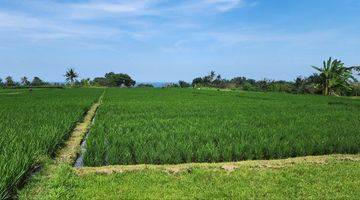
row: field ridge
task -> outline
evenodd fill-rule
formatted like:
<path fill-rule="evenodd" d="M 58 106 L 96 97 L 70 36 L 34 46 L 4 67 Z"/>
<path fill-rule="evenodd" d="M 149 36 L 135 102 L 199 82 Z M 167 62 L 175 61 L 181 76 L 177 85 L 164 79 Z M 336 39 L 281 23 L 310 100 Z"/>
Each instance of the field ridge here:
<path fill-rule="evenodd" d="M 97 110 L 101 104 L 102 96 L 103 98 L 104 92 L 100 97 L 98 101 L 92 105 L 90 109 L 89 109 L 81 122 L 77 124 L 75 128 L 73 130 L 69 138 L 65 143 L 64 147 L 60 149 L 55 159 L 57 163 L 61 163 L 68 164 L 72 165 L 75 161 L 79 153 L 80 145 L 83 140 L 85 135 L 90 128 L 91 122 L 95 115 Z"/>
<path fill-rule="evenodd" d="M 241 198 L 246 199 L 296 199 L 300 198 L 311 199 L 323 198 L 328 199 L 355 199 L 359 192 L 358 185 L 360 154 L 333 154 L 331 155 L 296 157 L 292 158 L 272 160 L 254 160 L 220 163 L 191 163 L 172 165 L 139 165 L 92 167 L 76 168 L 67 164 L 51 165 L 46 165 L 44 170 L 32 179 L 31 183 L 20 193 L 19 199 L 154 199 L 194 199 L 214 199 L 226 197 L 233 199 Z"/>
<path fill-rule="evenodd" d="M 112 165 L 96 167 L 89 167 L 73 168 L 75 172 L 79 175 L 98 174 L 109 174 L 149 170 L 162 171 L 170 173 L 178 173 L 194 169 L 214 170 L 218 170 L 233 171 L 243 166 L 258 168 L 270 168 L 274 169 L 287 167 L 298 164 L 317 164 L 322 165 L 332 161 L 353 161 L 355 162 L 360 161 L 360 154 L 331 154 L 329 155 L 325 155 L 307 156 L 287 158 L 282 159 L 260 160 L 246 160 L 234 162 L 194 163 L 168 164 L 147 164 L 125 165 Z"/>

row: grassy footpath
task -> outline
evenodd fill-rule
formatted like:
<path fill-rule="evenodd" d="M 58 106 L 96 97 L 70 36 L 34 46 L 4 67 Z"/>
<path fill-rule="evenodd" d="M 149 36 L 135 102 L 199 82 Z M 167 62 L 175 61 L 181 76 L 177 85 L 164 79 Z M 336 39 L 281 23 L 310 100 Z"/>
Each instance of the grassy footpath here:
<path fill-rule="evenodd" d="M 130 171 L 110 174 L 94 173 L 78 175 L 72 167 L 65 165 L 59 166 L 54 169 L 46 169 L 32 179 L 31 183 L 20 193 L 20 199 L 142 199 L 146 198 L 153 199 L 165 198 L 170 199 L 198 198 L 202 199 L 225 198 L 285 199 L 301 198 L 332 199 L 357 199 L 360 195 L 360 155 L 338 157 L 330 156 L 325 160 L 314 157 L 311 162 L 306 160 L 300 162 L 298 158 L 283 160 L 261 161 L 248 161 L 238 162 L 238 168 L 229 171 L 219 168 L 219 163 L 209 164 L 207 168 L 196 166 L 177 172 L 170 173 L 163 170 L 150 169 Z"/>

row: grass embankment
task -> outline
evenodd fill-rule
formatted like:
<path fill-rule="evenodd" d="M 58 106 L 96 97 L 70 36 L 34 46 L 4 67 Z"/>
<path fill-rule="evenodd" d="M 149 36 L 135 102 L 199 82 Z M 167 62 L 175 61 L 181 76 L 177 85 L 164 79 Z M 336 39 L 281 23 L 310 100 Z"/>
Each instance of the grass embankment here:
<path fill-rule="evenodd" d="M 225 198 L 248 199 L 345 199 L 357 199 L 360 195 L 360 155 L 333 155 L 299 158 L 294 158 L 283 160 L 257 161 L 244 161 L 235 163 L 191 164 L 168 166 L 149 166 L 149 170 L 134 166 L 120 166 L 112 168 L 122 168 L 124 172 L 101 171 L 97 173 L 88 169 L 76 170 L 70 166 L 64 165 L 52 170 L 51 174 L 45 175 L 47 168 L 33 178 L 32 183 L 20 193 L 20 199 L 152 199 L 187 199 L 191 198 L 204 199 Z"/>
<path fill-rule="evenodd" d="M 42 89 L 32 91 L 20 90 L 5 90 L 0 94 L 13 93 L 15 95 L 2 95 L 0 99 L 0 195 L 0 199 L 9 197 L 16 191 L 16 187 L 29 172 L 34 167 L 42 162 L 42 158 L 53 156 L 59 147 L 68 138 L 69 133 L 78 121 L 81 120 L 84 114 L 94 101 L 98 99 L 101 94 L 102 90 L 90 89 L 68 89 L 64 90 Z"/>
<path fill-rule="evenodd" d="M 233 92 L 222 92 L 206 90 L 176 89 L 109 89 L 104 97 L 103 105 L 99 109 L 95 123 L 88 138 L 85 162 L 86 166 L 100 166 L 110 164 L 140 164 L 144 163 L 161 164 L 187 163 L 194 162 L 220 162 L 259 159 L 272 159 L 311 155 L 321 155 L 337 153 L 360 153 L 360 101 L 353 99 L 346 98 L 305 95 L 296 95 L 279 93 Z"/>

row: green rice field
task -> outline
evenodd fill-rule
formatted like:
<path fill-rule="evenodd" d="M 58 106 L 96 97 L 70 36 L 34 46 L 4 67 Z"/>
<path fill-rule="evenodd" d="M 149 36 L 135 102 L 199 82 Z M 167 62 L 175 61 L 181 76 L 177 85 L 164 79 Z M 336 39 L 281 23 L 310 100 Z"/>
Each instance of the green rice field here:
<path fill-rule="evenodd" d="M 340 159 L 332 161 L 323 166 L 306 163 L 279 171 L 274 170 L 254 171 L 251 166 L 232 172 L 219 171 L 193 166 L 191 171 L 186 171 L 173 175 L 160 171 L 144 170 L 108 175 L 99 174 L 77 175 L 73 167 L 63 164 L 55 164 L 51 160 L 69 137 L 77 122 L 81 121 L 89 108 L 105 92 L 86 140 L 86 150 L 84 156 L 85 169 L 92 166 L 146 164 L 212 163 L 247 160 L 263 160 L 314 155 L 341 154 L 360 154 L 360 101 L 356 98 L 235 91 L 223 91 L 199 89 L 158 89 L 136 88 L 127 89 L 111 88 L 104 89 L 86 88 L 68 89 L 0 90 L 0 198 L 13 197 L 14 192 L 24 199 L 57 199 L 63 196 L 67 199 L 102 198 L 110 193 L 109 199 L 126 198 L 157 198 L 163 195 L 169 198 L 178 198 L 182 196 L 201 198 L 230 196 L 257 197 L 278 197 L 287 196 L 299 187 L 299 192 L 307 197 L 317 197 L 342 188 L 341 184 L 345 183 L 350 189 L 336 194 L 340 197 L 357 197 L 358 157 L 346 163 Z M 321 191 L 307 190 L 315 185 L 305 183 L 323 176 L 338 177 L 337 179 L 322 178 L 319 186 Z M 285 178 L 291 176 L 302 177 L 298 174 L 307 174 L 302 185 L 295 185 L 296 180 Z M 38 165 L 45 167 L 40 172 L 29 178 L 29 171 Z M 276 179 L 279 183 L 273 188 L 257 187 Z M 16 192 L 26 176 L 31 183 L 25 186 L 25 190 Z M 240 185 L 234 189 L 230 186 L 244 181 L 251 185 Z M 291 184 L 281 192 L 276 192 L 280 187 Z M 152 186 L 143 193 L 143 186 Z M 209 187 L 202 179 L 212 183 Z M 273 191 L 266 196 L 268 189 Z"/>
<path fill-rule="evenodd" d="M 33 91 L 23 90 L 0 90 L 0 188 L 0 199 L 5 198 L 6 196 L 41 158 L 47 156 L 52 156 L 64 141 L 66 140 L 77 121 L 81 120 L 83 116 L 93 102 L 97 101 L 103 90 L 95 89 L 54 89 L 50 90 L 44 89 L 34 89 Z"/>
<path fill-rule="evenodd" d="M 95 123 L 92 127 L 87 142 L 85 161 L 85 166 L 96 166 L 122 164 L 170 164 L 196 162 L 212 162 L 235 161 L 253 159 L 270 159 L 312 155 L 320 155 L 338 153 L 360 153 L 360 100 L 347 98 L 304 95 L 295 95 L 279 93 L 258 93 L 254 92 L 197 90 L 193 89 L 107 89 L 102 104 L 97 113 Z"/>

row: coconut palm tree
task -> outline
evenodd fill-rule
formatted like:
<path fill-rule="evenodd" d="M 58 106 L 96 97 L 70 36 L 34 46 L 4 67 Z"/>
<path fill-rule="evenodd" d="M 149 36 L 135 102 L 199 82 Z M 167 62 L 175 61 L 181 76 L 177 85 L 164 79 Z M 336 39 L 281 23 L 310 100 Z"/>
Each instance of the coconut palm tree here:
<path fill-rule="evenodd" d="M 30 82 L 29 82 L 27 77 L 25 76 L 21 78 L 21 83 L 23 86 L 27 86 L 30 85 Z"/>
<path fill-rule="evenodd" d="M 70 81 L 71 85 L 73 86 L 77 77 L 78 77 L 78 75 L 73 68 L 72 68 L 68 69 L 68 70 L 64 76 L 66 77 L 66 81 Z"/>

